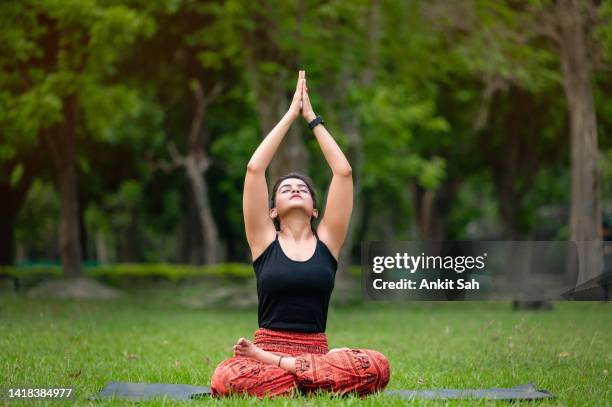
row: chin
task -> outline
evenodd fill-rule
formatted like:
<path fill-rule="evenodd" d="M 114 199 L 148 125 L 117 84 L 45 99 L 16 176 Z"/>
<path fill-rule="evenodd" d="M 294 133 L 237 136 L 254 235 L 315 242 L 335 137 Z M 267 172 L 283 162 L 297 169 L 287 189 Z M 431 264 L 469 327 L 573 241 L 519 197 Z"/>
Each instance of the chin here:
<path fill-rule="evenodd" d="M 286 211 L 289 210 L 300 210 L 306 213 L 311 213 L 312 211 L 312 209 L 308 207 L 305 203 L 299 203 L 295 204 L 291 204 L 286 206 Z"/>

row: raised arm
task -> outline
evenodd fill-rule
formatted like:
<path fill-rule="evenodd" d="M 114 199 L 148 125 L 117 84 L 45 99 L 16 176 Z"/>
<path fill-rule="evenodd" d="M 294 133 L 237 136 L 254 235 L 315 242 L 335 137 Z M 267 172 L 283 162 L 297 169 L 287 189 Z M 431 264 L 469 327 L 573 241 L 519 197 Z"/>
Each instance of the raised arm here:
<path fill-rule="evenodd" d="M 247 239 L 254 261 L 275 238 L 275 227 L 269 215 L 268 199 L 269 199 L 268 189 L 265 176 L 265 172 L 280 144 L 294 120 L 300 115 L 300 101 L 304 73 L 300 71 L 292 102 L 288 111 L 279 122 L 264 139 L 253 154 L 247 166 L 244 185 L 243 198 L 243 214 Z"/>
<path fill-rule="evenodd" d="M 336 259 L 339 258 L 341 248 L 345 240 L 353 207 L 353 189 L 352 168 L 342 151 L 323 124 L 318 124 L 313 130 L 325 158 L 333 173 L 327 196 L 325 211 L 317 229 L 319 238 L 326 244 Z M 302 115 L 308 123 L 316 118 L 308 96 L 308 89 L 304 78 L 302 101 L 303 100 Z"/>

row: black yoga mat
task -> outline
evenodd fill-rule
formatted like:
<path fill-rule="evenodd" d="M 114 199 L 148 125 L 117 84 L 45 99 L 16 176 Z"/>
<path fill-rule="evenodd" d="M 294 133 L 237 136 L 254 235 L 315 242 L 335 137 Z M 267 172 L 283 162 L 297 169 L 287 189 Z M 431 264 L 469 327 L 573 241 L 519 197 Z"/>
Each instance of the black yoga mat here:
<path fill-rule="evenodd" d="M 536 385 L 532 383 L 526 384 L 510 388 L 472 389 L 443 389 L 421 390 L 386 390 L 383 394 L 394 395 L 399 395 L 406 398 L 413 399 L 468 399 L 472 398 L 483 399 L 510 400 L 554 399 L 554 395 L 545 390 L 537 389 Z"/>
<path fill-rule="evenodd" d="M 532 382 L 524 385 L 508 388 L 474 389 L 442 389 L 420 390 L 384 390 L 383 395 L 398 396 L 409 399 L 467 399 L 471 398 L 505 400 L 520 400 L 553 399 L 553 395 L 545 390 L 539 390 Z M 144 400 L 155 398 L 166 398 L 174 400 L 186 400 L 210 397 L 210 387 L 180 384 L 141 383 L 110 382 L 96 395 L 89 397 L 90 400 L 98 400 L 113 397 L 117 399 Z"/>

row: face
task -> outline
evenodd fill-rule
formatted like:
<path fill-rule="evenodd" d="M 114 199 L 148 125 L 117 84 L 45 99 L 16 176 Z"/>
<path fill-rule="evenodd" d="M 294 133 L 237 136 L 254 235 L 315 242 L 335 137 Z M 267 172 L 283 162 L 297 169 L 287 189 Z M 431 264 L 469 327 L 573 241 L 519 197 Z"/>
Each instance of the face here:
<path fill-rule="evenodd" d="M 287 178 L 281 182 L 277 190 L 275 198 L 275 208 L 271 209 L 271 216 L 275 217 L 285 213 L 289 210 L 296 208 L 301 208 L 306 212 L 308 216 L 318 216 L 317 210 L 313 208 L 313 200 L 307 185 L 304 181 L 298 178 Z"/>

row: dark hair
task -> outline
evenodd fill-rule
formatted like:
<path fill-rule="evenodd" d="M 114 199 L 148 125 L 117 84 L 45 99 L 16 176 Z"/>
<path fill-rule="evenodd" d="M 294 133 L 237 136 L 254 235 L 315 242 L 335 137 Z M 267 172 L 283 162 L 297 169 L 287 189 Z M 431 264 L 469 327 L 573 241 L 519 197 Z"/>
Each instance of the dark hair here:
<path fill-rule="evenodd" d="M 271 209 L 275 207 L 275 200 L 277 191 L 280 185 L 285 179 L 292 178 L 296 178 L 302 180 L 306 184 L 309 191 L 311 195 L 313 202 L 313 209 L 317 209 L 316 196 L 316 192 L 314 188 L 313 183 L 310 177 L 301 174 L 296 172 L 291 172 L 287 174 L 278 178 L 272 187 L 272 191 L 269 203 L 269 208 Z M 312 231 L 316 234 L 316 223 L 317 219 L 312 215 L 310 222 Z M 277 231 L 280 231 L 280 221 L 277 217 L 272 220 Z"/>

